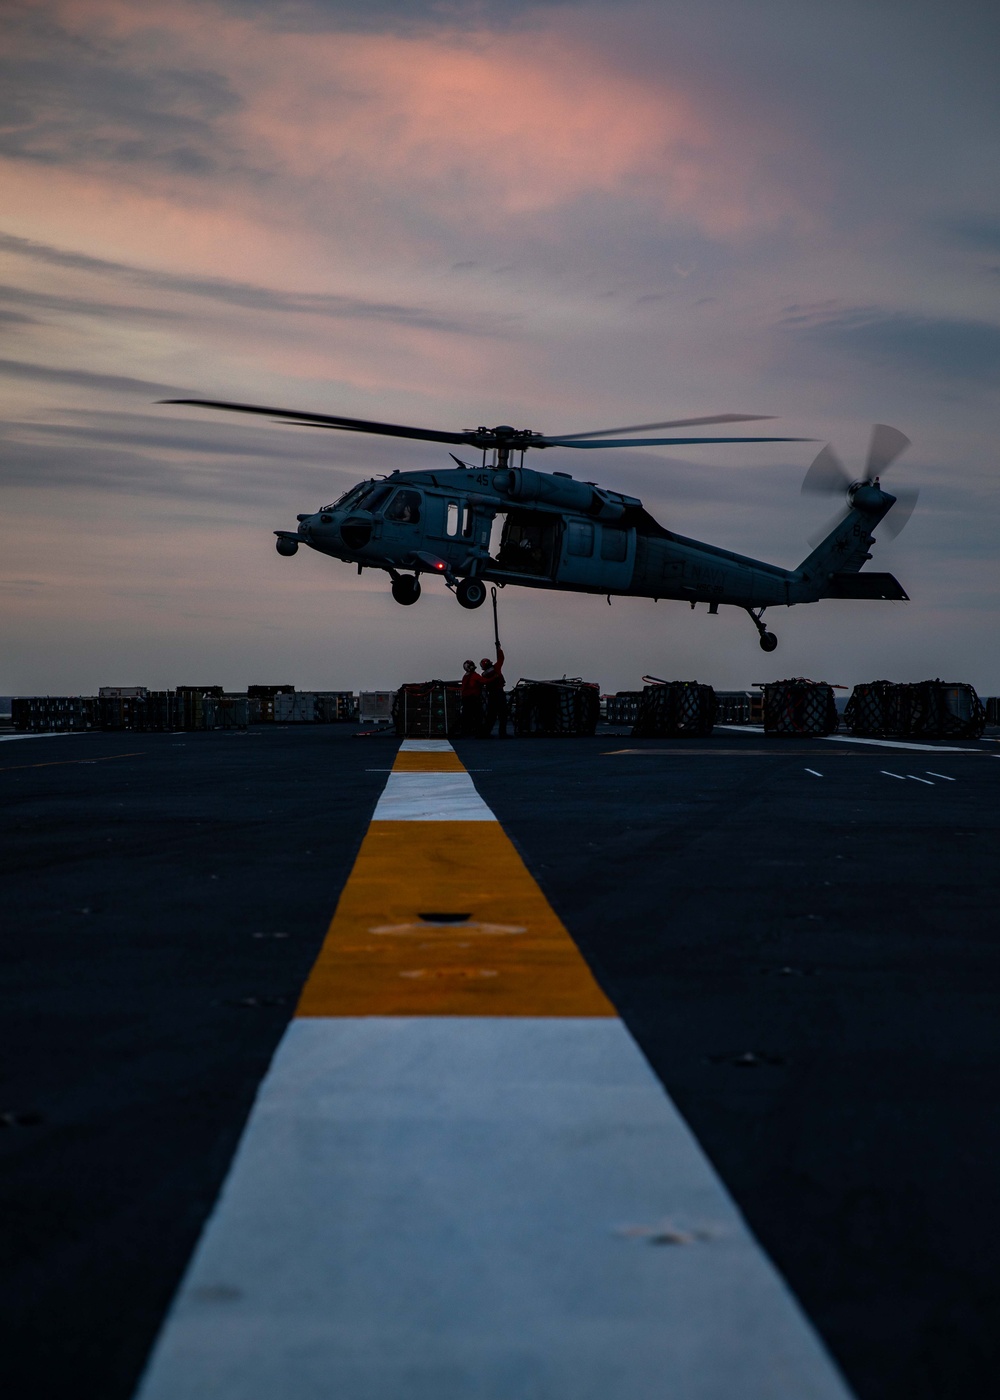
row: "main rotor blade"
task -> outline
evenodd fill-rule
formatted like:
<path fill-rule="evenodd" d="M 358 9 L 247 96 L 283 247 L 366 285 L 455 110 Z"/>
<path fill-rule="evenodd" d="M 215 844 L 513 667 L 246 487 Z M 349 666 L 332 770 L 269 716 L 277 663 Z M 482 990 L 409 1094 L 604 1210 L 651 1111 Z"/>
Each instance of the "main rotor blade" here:
<path fill-rule="evenodd" d="M 762 421 L 774 417 L 770 415 L 721 414 L 713 416 L 691 418 L 619 427 L 580 433 L 559 435 L 557 441 L 562 444 L 576 440 L 684 427 L 703 426 L 734 422 Z"/>
<path fill-rule="evenodd" d="M 919 492 L 918 488 L 902 488 L 892 493 L 896 498 L 896 502 L 880 523 L 878 528 L 893 539 L 899 535 L 909 521 L 918 500 Z"/>
<path fill-rule="evenodd" d="M 615 439 L 598 441 L 546 437 L 540 440 L 533 440 L 529 445 L 533 447 L 543 447 L 560 446 L 589 449 L 639 447 L 648 446 L 738 443 L 767 443 L 813 441 L 795 437 L 712 437 Z"/>
<path fill-rule="evenodd" d="M 852 484 L 852 480 L 831 446 L 827 445 L 820 452 L 809 467 L 801 486 L 801 493 L 828 494 L 839 494 L 847 490 Z"/>
<path fill-rule="evenodd" d="M 866 470 L 869 479 L 882 474 L 896 458 L 911 444 L 909 439 L 899 430 L 884 424 L 875 424 L 873 430 L 868 454 Z"/>
<path fill-rule="evenodd" d="M 475 445 L 474 436 L 468 433 L 446 432 L 344 417 L 230 402 L 183 398 L 158 401 L 164 404 L 173 404 L 231 411 L 274 418 L 289 424 L 305 424 L 319 427 L 443 443 Z"/>

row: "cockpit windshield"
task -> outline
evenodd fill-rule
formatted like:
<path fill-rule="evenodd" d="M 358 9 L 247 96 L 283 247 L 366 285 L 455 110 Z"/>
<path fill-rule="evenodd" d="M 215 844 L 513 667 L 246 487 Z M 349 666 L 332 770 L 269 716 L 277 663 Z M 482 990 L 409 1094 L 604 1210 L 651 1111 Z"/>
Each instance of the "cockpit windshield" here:
<path fill-rule="evenodd" d="M 359 501 L 354 502 L 355 507 L 369 511 L 375 511 L 385 500 L 394 488 L 380 484 L 372 487 Z"/>
<path fill-rule="evenodd" d="M 322 512 L 327 512 L 351 506 L 357 503 L 358 498 L 370 488 L 371 482 L 366 482 L 352 487 L 332 504 L 321 507 Z"/>
<path fill-rule="evenodd" d="M 386 499 L 394 488 L 385 484 L 368 481 L 353 487 L 333 504 L 322 508 L 323 512 L 338 510 L 353 509 L 376 510 Z"/>

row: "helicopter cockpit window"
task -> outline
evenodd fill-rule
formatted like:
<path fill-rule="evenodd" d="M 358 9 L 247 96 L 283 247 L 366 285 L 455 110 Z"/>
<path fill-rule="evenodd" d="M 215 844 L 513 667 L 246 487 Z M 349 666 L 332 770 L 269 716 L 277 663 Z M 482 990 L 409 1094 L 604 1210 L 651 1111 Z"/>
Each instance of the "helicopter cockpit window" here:
<path fill-rule="evenodd" d="M 418 523 L 420 518 L 420 493 L 414 490 L 404 489 L 396 492 L 385 513 L 387 520 L 400 523 Z"/>
<path fill-rule="evenodd" d="M 389 495 L 393 488 L 388 486 L 381 485 L 373 487 L 361 500 L 354 502 L 355 507 L 369 511 L 373 511 L 379 508 Z"/>
<path fill-rule="evenodd" d="M 627 557 L 628 536 L 626 530 L 607 526 L 602 526 L 601 559 L 612 562 L 624 562 Z"/>
<path fill-rule="evenodd" d="M 567 526 L 567 552 L 570 556 L 583 557 L 592 557 L 594 548 L 594 526 L 592 522 L 570 520 Z"/>
<path fill-rule="evenodd" d="M 333 503 L 320 508 L 323 513 L 338 509 L 349 508 L 369 487 L 369 483 L 363 483 L 352 487 Z"/>

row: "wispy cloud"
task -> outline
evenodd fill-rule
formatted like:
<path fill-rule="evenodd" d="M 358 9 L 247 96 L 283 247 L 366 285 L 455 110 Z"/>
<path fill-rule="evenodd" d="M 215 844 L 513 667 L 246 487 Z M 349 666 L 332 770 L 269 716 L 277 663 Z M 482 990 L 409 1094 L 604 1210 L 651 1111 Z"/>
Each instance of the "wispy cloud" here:
<path fill-rule="evenodd" d="M 38 421 L 10 421 L 0 429 L 0 479 L 6 485 L 42 491 L 70 488 L 122 498 L 129 495 L 220 501 L 231 505 L 246 500 L 269 505 L 286 521 L 301 509 L 312 509 L 350 483 L 402 468 L 440 465 L 442 449 L 409 443 L 404 449 L 392 441 L 268 424 L 219 416 L 215 422 L 188 416 L 189 410 L 164 406 L 149 413 L 75 409 Z M 81 387 L 107 387 L 85 383 Z"/>
<path fill-rule="evenodd" d="M 1000 387 L 1000 324 L 991 321 L 888 310 L 874 306 L 835 308 L 830 302 L 814 308 L 789 307 L 781 324 L 795 337 L 847 355 L 881 363 L 902 372 Z"/>
<path fill-rule="evenodd" d="M 229 279 L 180 275 L 91 256 L 0 232 L 0 250 L 50 266 L 73 269 L 108 277 L 142 289 L 211 300 L 254 311 L 393 323 L 423 329 L 464 334 L 487 334 L 500 332 L 500 318 L 494 317 L 483 321 L 450 317 L 421 307 L 375 301 L 346 295 L 282 291 L 274 288 Z M 161 307 L 159 314 L 167 314 Z"/>
<path fill-rule="evenodd" d="M 0 302 L 68 316 L 80 315 L 104 318 L 127 319 L 137 319 L 147 321 L 165 321 L 175 319 L 176 313 L 162 306 L 141 306 L 119 302 L 99 301 L 78 296 L 49 293 L 0 283 Z"/>
<path fill-rule="evenodd" d="M 8 378 L 69 386 L 100 391 L 129 394 L 140 393 L 148 397 L 190 392 L 177 386 L 133 377 L 107 374 L 73 368 L 60 368 L 7 359 L 0 359 L 0 375 Z"/>
<path fill-rule="evenodd" d="M 217 118 L 238 108 L 242 102 L 223 73 L 197 62 L 162 62 L 160 53 L 179 57 L 175 44 L 150 42 L 156 25 L 146 27 L 146 43 L 132 43 L 107 6 L 84 4 L 76 14 L 66 5 L 15 6 L 5 18 L 9 44 L 0 60 L 0 156 L 51 166 L 104 161 L 155 166 L 189 175 L 218 175 L 226 153 L 218 147 Z"/>
<path fill-rule="evenodd" d="M 966 216 L 959 219 L 949 220 L 944 224 L 944 230 L 947 235 L 956 241 L 972 248 L 994 254 L 1000 254 L 1000 219 L 981 216 Z"/>

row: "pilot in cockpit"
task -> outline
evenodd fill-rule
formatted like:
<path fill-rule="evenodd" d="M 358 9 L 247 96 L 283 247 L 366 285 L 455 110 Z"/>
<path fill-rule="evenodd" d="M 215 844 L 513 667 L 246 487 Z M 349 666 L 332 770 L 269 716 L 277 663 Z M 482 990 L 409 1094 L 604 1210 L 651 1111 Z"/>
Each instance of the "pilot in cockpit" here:
<path fill-rule="evenodd" d="M 420 497 L 418 492 L 410 490 L 399 490 L 393 498 L 386 513 L 386 519 L 398 523 L 418 523 L 420 516 Z"/>

